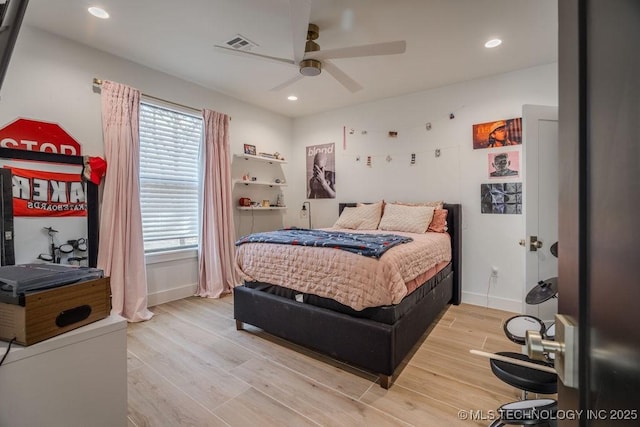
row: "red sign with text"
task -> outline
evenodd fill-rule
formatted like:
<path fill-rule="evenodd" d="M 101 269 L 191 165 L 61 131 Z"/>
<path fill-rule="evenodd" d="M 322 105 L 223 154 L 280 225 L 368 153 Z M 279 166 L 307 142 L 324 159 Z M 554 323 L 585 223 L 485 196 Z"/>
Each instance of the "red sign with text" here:
<path fill-rule="evenodd" d="M 53 153 L 71 155 L 81 155 L 81 147 L 79 143 L 62 128 L 58 124 L 27 119 L 20 118 L 0 129 L 0 147 Z"/>
<path fill-rule="evenodd" d="M 74 174 L 28 170 L 12 167 L 12 187 L 14 216 L 87 216 L 86 205 L 85 188 L 79 174 Z"/>

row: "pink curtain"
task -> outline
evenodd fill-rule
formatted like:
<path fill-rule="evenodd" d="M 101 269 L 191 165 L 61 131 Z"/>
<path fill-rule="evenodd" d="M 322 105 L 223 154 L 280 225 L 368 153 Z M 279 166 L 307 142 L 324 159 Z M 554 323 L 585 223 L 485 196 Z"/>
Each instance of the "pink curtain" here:
<path fill-rule="evenodd" d="M 204 126 L 202 223 L 200 239 L 199 264 L 199 279 L 197 296 L 215 298 L 227 293 L 241 281 L 235 269 L 235 255 L 233 215 L 230 150 L 229 145 L 229 116 L 205 109 L 203 112 Z"/>
<path fill-rule="evenodd" d="M 98 265 L 110 279 L 112 295 L 112 312 L 120 315 L 132 322 L 136 322 L 150 319 L 154 315 L 147 308 L 147 283 L 142 230 L 142 225 L 139 190 L 139 111 L 140 91 L 115 82 L 105 81 L 102 86 L 102 118 L 105 153 L 108 169 L 105 177 L 100 222 Z"/>

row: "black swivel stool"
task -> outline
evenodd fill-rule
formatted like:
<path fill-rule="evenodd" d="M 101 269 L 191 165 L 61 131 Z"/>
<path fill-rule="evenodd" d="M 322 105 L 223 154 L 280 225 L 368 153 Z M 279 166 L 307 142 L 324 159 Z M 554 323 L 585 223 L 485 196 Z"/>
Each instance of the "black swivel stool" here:
<path fill-rule="evenodd" d="M 557 394 L 557 374 L 537 370 L 490 358 L 490 364 L 492 371 L 498 378 L 506 383 L 523 391 L 525 401 L 512 402 L 502 406 L 499 410 L 501 417 L 493 422 L 489 427 L 501 427 L 509 425 L 527 425 L 531 427 L 556 427 L 558 422 L 554 419 L 536 419 L 534 415 L 544 415 L 554 417 L 557 409 L 557 402 L 552 399 L 541 399 L 527 400 L 527 392 L 539 394 Z M 531 359 L 527 356 L 519 353 L 507 352 L 499 352 L 495 354 L 546 366 L 551 366 L 547 363 Z M 518 413 L 517 407 L 525 407 L 537 409 L 537 412 L 527 412 L 527 408 Z M 503 415 L 503 410 L 507 410 Z"/>
<path fill-rule="evenodd" d="M 506 383 L 523 391 L 526 400 L 528 392 L 539 394 L 553 394 L 557 393 L 557 374 L 545 372 L 530 368 L 516 365 L 494 359 L 490 359 L 491 370 L 498 378 Z M 529 362 L 545 366 L 552 366 L 547 363 L 531 359 L 527 356 L 519 353 L 509 352 L 498 352 L 496 354 Z"/>

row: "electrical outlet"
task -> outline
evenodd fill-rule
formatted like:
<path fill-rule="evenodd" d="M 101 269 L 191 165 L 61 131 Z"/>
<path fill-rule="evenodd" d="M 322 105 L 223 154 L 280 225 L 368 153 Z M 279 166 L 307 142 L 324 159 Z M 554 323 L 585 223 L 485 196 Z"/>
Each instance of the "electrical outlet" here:
<path fill-rule="evenodd" d="M 498 268 L 496 266 L 492 266 L 491 269 L 491 277 L 498 277 Z"/>

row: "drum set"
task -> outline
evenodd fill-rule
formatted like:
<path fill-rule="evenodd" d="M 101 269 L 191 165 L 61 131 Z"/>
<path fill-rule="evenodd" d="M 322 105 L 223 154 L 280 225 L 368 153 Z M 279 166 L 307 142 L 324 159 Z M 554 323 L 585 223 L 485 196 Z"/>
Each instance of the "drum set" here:
<path fill-rule="evenodd" d="M 57 246 L 55 242 L 55 237 L 59 230 L 56 230 L 51 227 L 43 227 L 50 239 L 49 248 L 49 253 L 42 253 L 38 255 L 37 259 L 50 263 L 60 264 L 62 260 L 66 257 L 66 261 L 70 264 L 75 265 L 84 265 L 87 258 L 86 253 L 88 249 L 86 238 L 81 238 L 73 240 L 69 240 L 65 243 Z"/>
<path fill-rule="evenodd" d="M 491 370 L 499 379 L 508 384 L 522 390 L 524 400 L 505 404 L 498 409 L 500 418 L 491 423 L 489 427 L 501 427 L 509 425 L 528 425 L 557 427 L 556 417 L 557 403 L 555 399 L 545 398 L 527 400 L 529 392 L 540 394 L 557 394 L 557 375 L 553 369 L 554 359 L 554 353 L 545 353 L 546 361 L 533 360 L 524 354 L 509 352 L 497 352 L 490 362 Z M 509 318 L 503 325 L 504 332 L 507 338 L 517 344 L 525 346 L 526 342 L 526 330 L 537 331 L 548 340 L 555 340 L 555 322 L 547 327 L 541 319 L 530 315 L 519 315 Z M 558 280 L 556 276 L 539 282 L 527 295 L 525 300 L 527 304 L 536 305 L 557 297 L 558 289 Z M 513 360 L 523 361 L 530 364 L 525 367 L 518 366 Z M 539 364 L 540 368 L 533 369 L 532 364 Z M 501 359 L 506 356 L 507 360 Z"/>
<path fill-rule="evenodd" d="M 503 326 L 504 332 L 508 339 L 515 343 L 522 345 L 526 345 L 525 338 L 527 330 L 533 330 L 538 332 L 546 339 L 551 340 L 555 340 L 555 322 L 547 327 L 542 320 L 534 316 L 528 315 L 518 315 L 508 319 Z M 534 305 L 540 304 L 552 298 L 557 298 L 558 288 L 558 280 L 556 276 L 548 279 L 541 281 L 528 293 L 525 300 L 527 304 Z M 552 352 L 546 356 L 549 360 L 553 360 L 554 356 Z"/>

